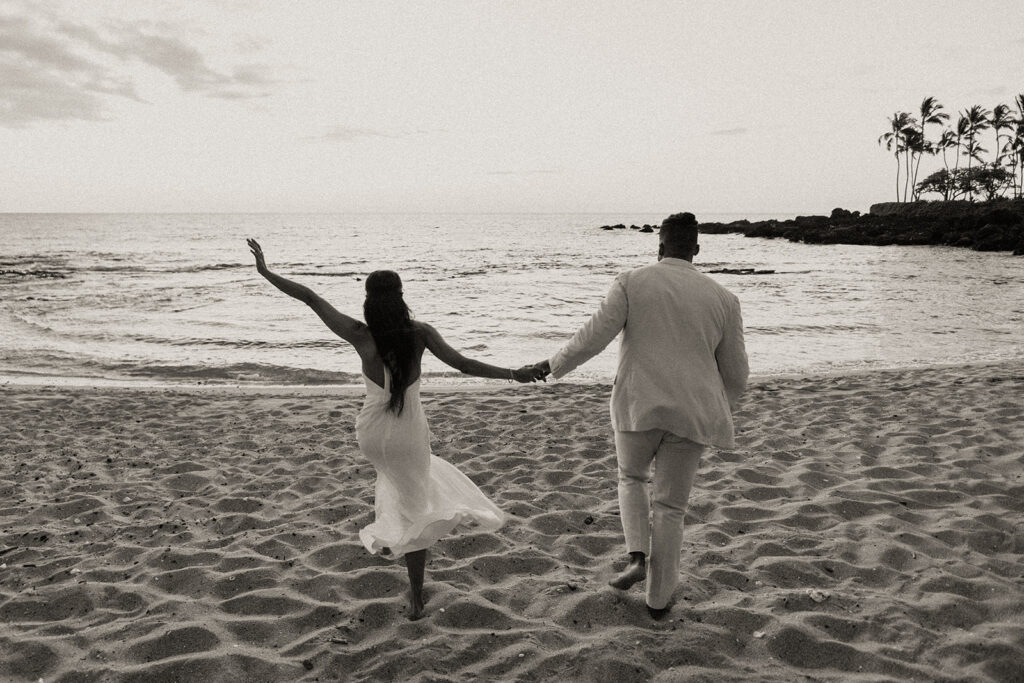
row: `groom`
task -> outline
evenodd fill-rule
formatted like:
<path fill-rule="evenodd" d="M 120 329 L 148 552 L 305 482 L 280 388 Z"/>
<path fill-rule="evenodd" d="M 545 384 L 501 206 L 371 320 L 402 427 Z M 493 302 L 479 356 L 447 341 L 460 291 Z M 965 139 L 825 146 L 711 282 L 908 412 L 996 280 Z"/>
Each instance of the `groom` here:
<path fill-rule="evenodd" d="M 707 446 L 732 448 L 734 432 L 731 409 L 745 388 L 748 372 L 739 302 L 735 296 L 693 266 L 692 260 L 699 251 L 697 221 L 691 212 L 669 216 L 660 227 L 658 262 L 622 273 L 614 281 L 601 307 L 561 350 L 535 367 L 560 378 L 600 352 L 622 331 L 617 374 L 612 391 L 611 410 L 618 464 L 618 492 L 621 518 L 630 559 L 625 571 L 609 583 L 623 591 L 646 579 L 646 602 L 652 617 L 661 619 L 670 609 L 669 601 L 677 584 L 684 512 L 701 456 Z M 654 470 L 652 492 L 648 491 L 652 465 Z"/>

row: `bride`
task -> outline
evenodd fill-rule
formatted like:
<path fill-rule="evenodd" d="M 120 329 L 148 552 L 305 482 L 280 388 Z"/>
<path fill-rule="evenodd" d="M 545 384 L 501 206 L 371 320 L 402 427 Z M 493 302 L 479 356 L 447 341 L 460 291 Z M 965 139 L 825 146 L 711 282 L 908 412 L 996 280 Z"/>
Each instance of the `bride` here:
<path fill-rule="evenodd" d="M 502 525 L 506 517 L 471 480 L 451 464 L 431 454 L 428 427 L 419 394 L 422 355 L 426 349 L 449 366 L 475 377 L 533 382 L 544 378 L 544 372 L 530 365 L 516 370 L 498 367 L 465 357 L 450 346 L 432 326 L 412 319 L 403 298 L 400 275 L 388 270 L 375 271 L 366 278 L 365 324 L 342 313 L 310 289 L 269 271 L 261 247 L 254 239 L 247 240 L 255 259 L 257 271 L 278 289 L 310 306 L 332 332 L 351 344 L 360 357 L 367 395 L 356 421 L 356 433 L 360 451 L 375 467 L 377 478 L 375 488 L 375 521 L 360 531 L 360 539 L 369 551 L 391 557 L 404 556 L 410 584 L 410 618 L 416 620 L 424 614 L 423 586 L 427 547 L 461 525 L 475 524 L 485 531 L 494 531 Z"/>

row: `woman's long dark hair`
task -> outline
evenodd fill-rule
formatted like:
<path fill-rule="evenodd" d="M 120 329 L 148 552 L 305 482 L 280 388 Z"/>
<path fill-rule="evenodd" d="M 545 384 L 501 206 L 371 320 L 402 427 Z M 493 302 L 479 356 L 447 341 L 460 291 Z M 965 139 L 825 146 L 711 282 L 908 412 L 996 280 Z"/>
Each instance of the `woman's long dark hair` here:
<path fill-rule="evenodd" d="M 366 280 L 366 298 L 364 304 L 364 318 L 382 360 L 391 376 L 391 382 L 388 409 L 395 414 L 401 414 L 404 407 L 404 390 L 410 385 L 415 362 L 416 334 L 408 308 L 402 296 L 402 283 L 398 274 L 389 270 L 379 270 L 371 273 Z"/>

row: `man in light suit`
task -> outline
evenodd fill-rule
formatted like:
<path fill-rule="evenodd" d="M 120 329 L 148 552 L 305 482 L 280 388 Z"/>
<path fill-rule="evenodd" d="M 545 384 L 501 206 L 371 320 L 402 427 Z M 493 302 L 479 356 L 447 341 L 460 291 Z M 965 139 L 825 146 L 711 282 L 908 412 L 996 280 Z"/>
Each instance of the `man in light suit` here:
<path fill-rule="evenodd" d="M 646 579 L 646 602 L 652 617 L 660 618 L 669 612 L 669 602 L 677 584 L 684 512 L 701 456 L 707 446 L 733 448 L 734 429 L 731 409 L 744 390 L 748 374 L 739 299 L 691 264 L 699 250 L 697 221 L 690 212 L 667 217 L 660 228 L 658 262 L 619 274 L 599 309 L 553 357 L 536 365 L 558 379 L 602 351 L 621 331 L 622 335 L 617 373 L 612 392 L 611 412 L 618 462 L 618 496 L 625 539 L 630 558 L 627 568 L 609 584 L 624 590 Z M 653 464 L 653 495 L 647 490 Z"/>

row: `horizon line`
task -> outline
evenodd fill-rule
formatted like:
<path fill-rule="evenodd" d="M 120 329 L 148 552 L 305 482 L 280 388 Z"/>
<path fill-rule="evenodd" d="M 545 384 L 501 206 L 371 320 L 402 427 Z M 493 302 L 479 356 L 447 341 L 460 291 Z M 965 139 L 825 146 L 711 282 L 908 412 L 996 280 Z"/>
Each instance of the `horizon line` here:
<path fill-rule="evenodd" d="M 623 215 L 627 214 L 650 215 L 670 215 L 674 211 L 660 211 L 652 210 L 638 211 L 620 210 L 598 211 L 406 211 L 395 211 L 376 210 L 372 211 L 0 211 L 0 215 L 6 216 L 21 215 L 537 215 Z M 791 214 L 798 215 L 823 215 L 806 210 L 757 210 L 709 211 L 691 210 L 690 212 L 699 215 L 736 215 L 740 214 L 759 215 Z"/>

